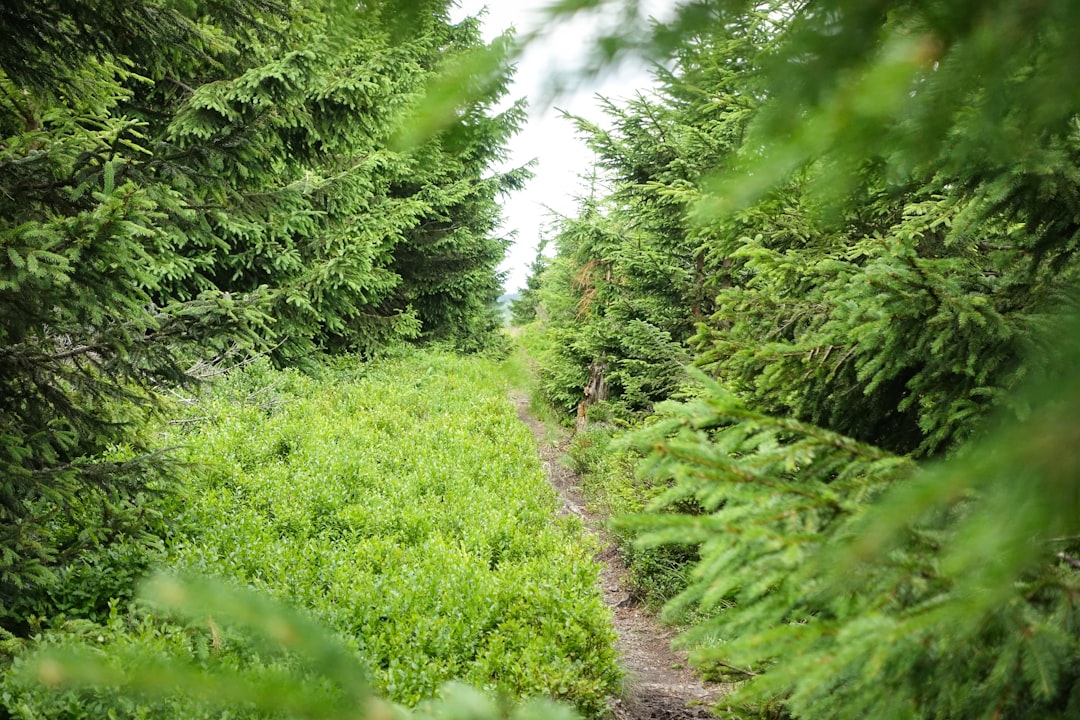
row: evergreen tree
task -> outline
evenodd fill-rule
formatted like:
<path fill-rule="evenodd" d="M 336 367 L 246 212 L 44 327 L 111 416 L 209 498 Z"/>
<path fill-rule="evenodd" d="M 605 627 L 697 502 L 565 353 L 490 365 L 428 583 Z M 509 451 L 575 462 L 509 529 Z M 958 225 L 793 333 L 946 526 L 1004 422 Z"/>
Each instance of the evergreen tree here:
<path fill-rule="evenodd" d="M 497 306 L 503 279 L 496 273 L 509 245 L 509 239 L 496 237 L 500 222 L 500 198 L 523 187 L 530 174 L 525 167 L 489 176 L 488 170 L 494 162 L 506 159 L 506 143 L 525 120 L 524 100 L 498 113 L 494 108 L 506 93 L 512 70 L 503 64 L 494 75 L 473 78 L 477 86 L 466 95 L 477 99 L 467 103 L 457 122 L 415 151 L 420 157 L 416 171 L 396 186 L 396 192 L 413 193 L 424 202 L 423 214 L 393 249 L 394 270 L 400 277 L 399 301 L 415 308 L 422 325 L 423 338 L 455 341 L 463 348 L 476 349 L 489 343 L 502 323 Z M 477 23 L 469 23 L 455 29 L 451 46 L 465 52 L 476 47 L 480 39 Z M 501 58 L 508 58 L 507 37 L 499 40 L 494 49 Z"/>
<path fill-rule="evenodd" d="M 51 608 L 47 595 L 63 583 L 101 582 L 101 596 L 89 600 L 95 610 L 129 578 L 110 578 L 110 565 L 127 552 L 138 566 L 160 532 L 145 494 L 157 486 L 165 466 L 163 458 L 147 454 L 135 428 L 157 403 L 156 389 L 188 382 L 191 360 L 226 356 L 236 343 L 251 345 L 265 317 L 252 297 L 208 291 L 181 298 L 161 296 L 170 265 L 184 262 L 165 220 L 182 203 L 169 188 L 146 182 L 146 158 L 154 156 L 145 123 L 122 109 L 136 97 L 132 87 L 147 83 L 118 52 L 111 33 L 72 50 L 73 35 L 93 27 L 86 7 L 70 12 L 53 6 L 8 4 L 1 19 L 5 36 L 20 39 L 0 52 L 0 130 L 6 139 L 0 152 L 0 233 L 5 250 L 0 271 L 0 414 L 0 624 L 23 631 L 27 616 Z M 148 31 L 141 52 L 152 55 L 168 43 L 192 55 L 207 52 L 217 41 L 209 28 L 194 24 L 175 11 L 150 4 L 117 3 L 104 6 L 97 18 L 106 29 L 132 22 Z M 96 581 L 78 577 L 81 568 L 96 566 Z M 109 545 L 129 550 L 94 553 Z M 57 63 L 44 62 L 57 52 Z M 23 43 L 38 42 L 30 52 Z"/>
<path fill-rule="evenodd" d="M 603 367 L 612 400 L 627 409 L 642 410 L 671 395 L 683 380 L 682 364 L 692 360 L 690 339 L 712 310 L 716 284 L 729 282 L 731 260 L 717 249 L 717 238 L 738 236 L 750 221 L 718 227 L 701 225 L 691 214 L 707 189 L 709 175 L 735 152 L 754 102 L 741 85 L 759 44 L 767 40 L 767 21 L 754 16 L 727 35 L 704 31 L 676 57 L 675 72 L 657 69 L 661 85 L 656 97 L 639 96 L 620 107 L 609 101 L 604 106 L 612 126 L 609 130 L 576 118 L 577 127 L 596 154 L 604 183 L 610 183 L 610 194 L 585 205 L 579 218 L 565 223 L 556 238 L 559 271 L 550 275 L 547 310 L 555 352 L 545 365 L 548 394 L 559 406 L 573 407 L 590 367 Z"/>
<path fill-rule="evenodd" d="M 547 267 L 549 262 L 544 254 L 547 244 L 547 240 L 542 238 L 539 244 L 535 258 L 530 265 L 525 287 L 520 290 L 519 296 L 510 302 L 510 309 L 514 325 L 519 326 L 528 324 L 538 319 L 539 292 L 542 285 L 543 274 Z"/>

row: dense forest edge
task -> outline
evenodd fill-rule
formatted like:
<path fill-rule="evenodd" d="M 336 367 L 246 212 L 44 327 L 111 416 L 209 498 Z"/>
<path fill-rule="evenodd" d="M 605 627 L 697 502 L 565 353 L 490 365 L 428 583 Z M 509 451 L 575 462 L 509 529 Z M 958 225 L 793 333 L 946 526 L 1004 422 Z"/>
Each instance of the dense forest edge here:
<path fill-rule="evenodd" d="M 23 634 L 29 614 L 46 614 L 51 584 L 83 551 L 113 536 L 143 533 L 145 490 L 175 478 L 174 457 L 153 449 L 141 427 L 165 410 L 172 395 L 263 355 L 280 367 L 317 367 L 320 355 L 371 355 L 407 342 L 445 342 L 475 352 L 500 341 L 497 272 L 508 241 L 496 235 L 500 194 L 518 185 L 526 172 L 489 173 L 522 116 L 520 102 L 496 113 L 510 70 L 504 62 L 475 77 L 451 120 L 409 146 L 397 139 L 428 83 L 482 46 L 476 19 L 450 25 L 444 6 L 415 11 L 390 3 L 354 11 L 329 3 L 269 2 L 12 4 L 0 16 L 5 37 L 14 39 L 1 54 L 3 244 L 2 451 L 0 595 L 4 628 Z"/>
<path fill-rule="evenodd" d="M 1050 18 L 1076 28 L 1076 12 L 1060 8 L 1030 15 L 1013 4 L 927 3 L 881 11 L 874 41 L 849 36 L 877 11 L 837 1 L 821 9 L 769 3 L 741 13 L 728 3 L 696 3 L 702 28 L 685 31 L 654 92 L 608 104 L 603 125 L 572 117 L 597 159 L 597 174 L 576 215 L 556 219 L 512 312 L 537 360 L 540 397 L 577 430 L 569 454 L 598 508 L 611 512 L 641 595 L 688 629 L 682 639 L 706 675 L 742 683 L 737 698 L 751 716 L 815 718 L 920 717 L 1070 717 L 1080 713 L 1077 630 L 1078 526 L 1076 289 L 1078 212 L 1076 95 L 1033 96 L 1070 61 Z M 1005 51 L 1007 22 L 1022 23 L 1032 34 Z M 829 63 L 843 64 L 852 74 L 836 78 Z"/>
<path fill-rule="evenodd" d="M 1080 224 L 1080 58 L 1070 31 L 1080 26 L 1080 5 L 1006 0 L 761 2 L 687 0 L 668 23 L 647 23 L 634 0 L 563 1 L 551 16 L 605 11 L 621 21 L 598 45 L 585 74 L 635 52 L 658 60 L 656 91 L 609 102 L 604 126 L 570 117 L 597 158 L 591 192 L 546 234 L 527 286 L 509 303 L 515 331 L 502 329 L 500 197 L 524 186 L 528 168 L 495 172 L 526 109 L 506 95 L 517 45 L 509 34 L 485 46 L 475 17 L 451 23 L 448 0 L 82 0 L 5 3 L 0 17 L 0 409 L 0 718 L 163 717 L 603 717 L 622 680 L 588 542 L 573 522 L 558 519 L 530 437 L 504 396 L 507 383 L 530 383 L 535 411 L 573 432 L 568 461 L 583 475 L 589 501 L 612 521 L 641 598 L 678 627 L 700 673 L 739 685 L 716 713 L 730 718 L 1068 718 L 1080 716 L 1080 362 L 1076 248 Z"/>

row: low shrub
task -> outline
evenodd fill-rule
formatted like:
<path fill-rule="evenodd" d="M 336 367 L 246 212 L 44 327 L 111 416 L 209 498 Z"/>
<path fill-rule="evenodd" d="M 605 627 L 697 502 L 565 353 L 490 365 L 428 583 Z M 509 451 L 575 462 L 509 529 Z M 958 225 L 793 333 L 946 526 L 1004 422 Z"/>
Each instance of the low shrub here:
<path fill-rule="evenodd" d="M 451 678 L 512 695 L 543 694 L 566 699 L 588 713 L 599 713 L 618 682 L 609 618 L 593 585 L 596 568 L 569 529 L 554 524 L 556 498 L 545 479 L 530 431 L 518 420 L 502 388 L 489 382 L 496 369 L 489 361 L 432 353 L 381 362 L 358 372 L 338 369 L 348 382 L 318 382 L 282 372 L 290 398 L 268 410 L 256 397 L 242 406 L 209 402 L 201 411 L 213 417 L 190 439 L 189 458 L 205 464 L 191 512 L 201 533 L 176 551 L 175 565 L 181 569 L 233 577 L 309 608 L 335 628 L 359 638 L 379 686 L 389 698 L 410 706 L 431 695 Z"/>
<path fill-rule="evenodd" d="M 169 567 L 180 574 L 213 577 L 228 585 L 246 586 L 301 608 L 353 647 L 359 660 L 369 668 L 375 690 L 392 701 L 410 707 L 436 695 L 447 681 L 462 681 L 493 694 L 516 698 L 544 696 L 565 700 L 587 715 L 600 716 L 620 682 L 610 618 L 595 584 L 597 569 L 576 528 L 556 520 L 556 496 L 544 477 L 530 432 L 516 417 L 491 361 L 429 352 L 362 365 L 337 363 L 316 378 L 255 363 L 235 372 L 166 428 L 162 442 L 180 446 L 192 473 L 183 492 L 174 496 L 171 521 L 179 529 L 167 550 Z M 293 668 L 285 659 L 268 660 L 243 637 L 179 629 L 136 608 L 82 633 L 97 650 L 145 645 L 198 659 L 201 649 L 222 642 L 238 666 L 276 672 Z M 93 690 L 100 716 L 203 717 L 208 710 L 142 705 L 106 690 Z M 7 682 L 5 705 L 33 717 L 73 717 L 69 701 Z M 35 644 L 81 644 L 85 639 L 68 625 L 43 629 Z"/>

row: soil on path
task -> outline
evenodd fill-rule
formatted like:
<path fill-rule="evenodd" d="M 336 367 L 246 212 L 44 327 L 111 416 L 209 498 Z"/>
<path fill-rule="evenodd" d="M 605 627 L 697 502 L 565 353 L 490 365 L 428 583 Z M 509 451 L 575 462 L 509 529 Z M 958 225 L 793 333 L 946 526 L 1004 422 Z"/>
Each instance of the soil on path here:
<path fill-rule="evenodd" d="M 627 572 L 618 549 L 604 530 L 602 520 L 588 511 L 580 486 L 580 478 L 560 462 L 565 446 L 548 442 L 543 424 L 529 414 L 527 398 L 513 396 L 519 416 L 536 437 L 546 474 L 562 500 L 562 512 L 580 517 L 587 530 L 599 538 L 602 549 L 597 558 L 602 567 L 600 583 L 605 601 L 612 609 L 614 627 L 619 637 L 617 645 L 627 676 L 623 696 L 614 701 L 612 716 L 615 720 L 701 720 L 716 717 L 708 710 L 729 691 L 728 686 L 704 682 L 687 668 L 686 654 L 671 649 L 672 633 L 639 607 L 628 589 L 625 579 Z"/>

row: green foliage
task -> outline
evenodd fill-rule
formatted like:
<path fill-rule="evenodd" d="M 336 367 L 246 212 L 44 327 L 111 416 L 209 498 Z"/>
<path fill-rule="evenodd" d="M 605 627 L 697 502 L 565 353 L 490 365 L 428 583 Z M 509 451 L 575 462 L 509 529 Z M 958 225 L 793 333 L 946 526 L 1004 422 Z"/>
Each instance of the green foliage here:
<path fill-rule="evenodd" d="M 793 165 L 780 177 L 771 172 L 759 148 L 772 148 L 770 159 L 786 153 L 762 135 L 762 118 L 776 112 L 767 74 L 772 64 L 801 40 L 804 24 L 818 22 L 816 11 L 730 13 L 726 3 L 690 3 L 711 10 L 675 54 L 674 72 L 657 71 L 662 84 L 655 98 L 642 97 L 608 110 L 613 127 L 607 130 L 578 121 L 613 184 L 609 195 L 586 202 L 579 217 L 565 221 L 557 237 L 559 254 L 546 276 L 546 303 L 555 352 L 545 384 L 554 405 L 573 409 L 590 364 L 608 367 L 613 398 L 632 410 L 644 409 L 675 391 L 682 379 L 678 363 L 691 358 L 763 411 L 794 416 L 900 452 L 935 455 L 956 446 L 1044 356 L 1049 318 L 1073 311 L 1077 128 L 1065 122 L 1043 139 L 1038 161 L 1013 156 L 993 170 L 920 160 L 902 175 L 876 154 L 889 144 L 874 145 L 853 168 L 841 148 L 826 158 Z M 716 209 L 758 181 L 768 181 L 732 213 L 716 214 Z M 742 184 L 739 190 L 717 189 L 718 175 Z M 846 185 L 833 180 L 838 167 L 850 177 Z M 755 181 L 737 180 L 749 167 Z M 785 117 L 801 117 L 789 105 Z"/>
<path fill-rule="evenodd" d="M 591 510 L 605 520 L 619 549 L 628 572 L 627 581 L 633 593 L 655 611 L 686 589 L 690 568 L 698 556 L 694 545 L 644 546 L 635 542 L 640 534 L 636 529 L 617 525 L 618 518 L 640 514 L 664 489 L 664 485 L 646 477 L 639 477 L 635 470 L 643 455 L 625 445 L 622 439 L 631 430 L 593 424 L 588 429 L 575 433 L 566 451 L 573 469 L 581 478 L 583 491 Z"/>
<path fill-rule="evenodd" d="M 652 503 L 652 510 L 693 502 L 698 512 L 643 516 L 626 523 L 645 532 L 643 543 L 700 543 L 701 556 L 689 588 L 666 609 L 671 614 L 692 606 L 716 613 L 686 637 L 701 644 L 693 660 L 723 675 L 752 679 L 739 696 L 757 702 L 779 695 L 795 717 L 984 717 L 1070 717 L 1076 710 L 1076 610 L 1070 598 L 1076 589 L 1075 466 L 1068 444 L 1077 424 L 1069 385 L 1054 377 L 1055 402 L 1043 405 L 1022 428 L 1007 424 L 948 463 L 927 472 L 909 460 L 810 425 L 753 412 L 718 385 L 701 377 L 705 391 L 698 401 L 664 406 L 668 419 L 642 433 L 636 441 L 653 452 L 643 472 L 673 481 L 671 489 Z"/>
<path fill-rule="evenodd" d="M 760 199 L 799 170 L 813 165 L 820 199 L 843 200 L 857 186 L 867 161 L 881 161 L 889 178 L 920 181 L 929 170 L 1008 182 L 1017 164 L 1033 169 L 1054 165 L 1053 138 L 1061 136 L 1074 121 L 1080 57 L 1064 29 L 1077 26 L 1079 9 L 1069 3 L 1046 3 L 1034 7 L 1021 0 L 920 0 L 899 5 L 887 1 L 829 0 L 812 4 L 777 2 L 751 3 L 741 0 L 690 0 L 679 5 L 670 23 L 645 23 L 642 0 L 565 0 L 549 6 L 553 20 L 586 10 L 606 13 L 621 20 L 606 26 L 608 34 L 594 47 L 586 69 L 595 73 L 628 52 L 669 60 L 704 39 L 725 37 L 731 28 L 745 28 L 748 19 L 759 26 L 770 42 L 747 68 L 755 70 L 740 96 L 764 107 L 750 125 L 748 142 L 736 163 L 713 166 L 717 191 L 712 208 L 737 209 Z M 735 53 L 730 60 L 746 64 L 749 56 Z"/>
<path fill-rule="evenodd" d="M 371 353 L 412 338 L 437 339 L 474 351 L 502 344 L 494 308 L 505 241 L 496 237 L 499 194 L 521 184 L 523 171 L 488 174 L 523 115 L 520 105 L 496 112 L 510 73 L 505 57 L 469 83 L 474 90 L 421 146 L 390 149 L 407 112 L 446 66 L 482 47 L 475 19 L 451 26 L 444 1 L 425 4 L 422 22 L 398 27 L 403 4 L 244 0 L 9 3 L 0 14 L 0 31 L 11 40 L 0 53 L 0 445 L 0 626 L 25 634 L 30 616 L 67 612 L 100 617 L 109 597 L 130 593 L 130 578 L 157 555 L 164 533 L 155 496 L 169 489 L 176 471 L 165 453 L 152 453 L 140 429 L 161 407 L 161 392 L 196 382 L 191 372 L 268 351 L 278 363 L 304 364 L 317 349 Z M 95 596 L 85 567 L 112 568 Z"/>
<path fill-rule="evenodd" d="M 5 142 L 0 153 L 0 174 L 6 189 L 0 200 L 0 241 L 6 249 L 0 268 L 0 487 L 0 624 L 23 629 L 28 615 L 45 611 L 44 597 L 68 565 L 103 562 L 108 555 L 136 555 L 153 551 L 158 533 L 147 496 L 159 488 L 166 462 L 145 450 L 144 438 L 131 431 L 156 406 L 154 387 L 184 383 L 191 356 L 225 353 L 234 342 L 249 343 L 265 319 L 248 297 L 233 297 L 207 292 L 183 299 L 155 299 L 161 280 L 156 263 L 175 257 L 159 224 L 165 218 L 157 193 L 123 177 L 132 161 L 123 153 L 144 154 L 147 144 L 137 121 L 116 114 L 116 108 L 132 96 L 123 85 L 134 77 L 113 60 L 88 61 L 80 72 L 82 96 L 41 111 L 38 98 L 2 76 Z M 19 110 L 33 113 L 19 133 L 8 135 Z M 85 612 L 98 611 L 106 598 L 99 597 L 78 608 Z"/>
<path fill-rule="evenodd" d="M 583 390 L 590 378 L 590 365 L 594 374 L 603 378 L 618 415 L 642 409 L 675 390 L 681 361 L 690 359 L 679 341 L 690 333 L 690 323 L 680 325 L 673 317 L 683 314 L 668 296 L 651 296 L 634 283 L 637 271 L 648 265 L 647 282 L 656 283 L 669 266 L 666 262 L 654 264 L 661 256 L 640 257 L 639 246 L 622 245 L 625 229 L 613 218 L 588 205 L 581 218 L 564 222 L 555 240 L 560 254 L 545 271 L 540 304 L 550 338 L 547 352 L 540 356 L 540 383 L 550 403 L 569 413 L 584 399 Z"/>
<path fill-rule="evenodd" d="M 526 286 L 520 290 L 518 296 L 511 301 L 510 308 L 513 326 L 519 326 L 526 325 L 536 320 L 538 316 L 539 294 L 541 283 L 542 274 L 548 263 L 548 259 L 544 255 L 546 243 L 542 240 L 537 250 L 537 254 L 529 267 L 530 273 L 526 281 Z"/>
<path fill-rule="evenodd" d="M 651 411 L 662 398 L 700 396 L 681 405 L 659 405 L 666 418 L 640 436 L 645 488 L 667 487 L 646 516 L 620 525 L 626 534 L 647 533 L 646 546 L 696 547 L 700 555 L 686 590 L 667 609 L 672 620 L 696 611 L 700 626 L 686 638 L 707 671 L 747 681 L 741 699 L 760 710 L 807 718 L 920 717 L 1072 717 L 1077 711 L 1075 452 L 1064 439 L 1074 436 L 1075 338 L 1077 198 L 1076 52 L 1063 39 L 1076 8 L 995 2 L 748 4 L 706 1 L 682 3 L 675 23 L 613 37 L 609 52 L 644 44 L 672 52 L 657 95 L 610 108 L 611 130 L 580 123 L 612 185 L 562 225 L 557 256 L 542 278 L 552 361 L 544 385 L 553 403 L 569 412 L 598 363 L 621 374 L 612 395 L 624 409 Z M 684 357 L 706 371 L 691 388 L 656 359 Z M 619 452 L 580 448 L 580 457 L 598 468 Z M 564 8 L 638 6 L 613 2 L 561 4 Z"/>
<path fill-rule="evenodd" d="M 577 118 L 578 129 L 598 156 L 598 165 L 612 189 L 609 194 L 584 201 L 579 217 L 563 221 L 555 238 L 557 254 L 545 276 L 541 303 L 553 337 L 554 356 L 545 359 L 545 386 L 554 405 L 576 407 L 588 364 L 606 366 L 611 399 L 624 413 L 645 410 L 676 392 L 683 379 L 682 365 L 694 359 L 689 340 L 714 308 L 715 287 L 730 278 L 729 260 L 714 251 L 718 235 L 740 233 L 750 223 L 727 223 L 721 227 L 704 226 L 692 215 L 708 185 L 707 177 L 736 150 L 754 102 L 744 91 L 745 77 L 766 34 L 767 21 L 752 16 L 724 31 L 704 25 L 677 57 L 677 73 L 656 70 L 662 87 L 654 97 L 641 95 L 620 107 L 608 102 L 605 107 L 612 126 L 608 130 Z"/>
<path fill-rule="evenodd" d="M 978 207 L 980 200 L 955 189 L 942 192 L 937 180 L 898 202 L 881 193 L 842 233 L 808 223 L 782 234 L 743 236 L 737 247 L 720 248 L 738 274 L 717 291 L 717 310 L 695 339 L 702 352 L 697 361 L 762 410 L 790 414 L 900 452 L 939 453 L 963 440 L 1020 379 L 1043 363 L 1048 337 L 1047 316 L 1060 316 L 1072 308 L 1073 267 L 1054 268 L 1036 261 L 1037 236 L 1009 213 L 987 218 Z M 973 215 L 983 217 L 977 231 L 969 223 Z"/>
<path fill-rule="evenodd" d="M 79 681 L 96 688 L 58 696 L 11 679 L 9 709 L 32 707 L 36 717 L 64 717 L 73 704 L 153 716 L 206 717 L 227 701 L 259 715 L 277 701 L 289 715 L 352 712 L 364 687 L 335 675 L 362 662 L 377 693 L 411 708 L 436 695 L 448 681 L 461 681 L 509 698 L 547 697 L 565 700 L 590 717 L 601 714 L 619 682 L 610 618 L 596 588 L 596 566 L 576 527 L 555 523 L 555 496 L 542 473 L 531 436 L 491 378 L 497 371 L 492 362 L 426 352 L 366 365 L 343 361 L 314 378 L 257 361 L 236 372 L 190 408 L 185 419 L 165 427 L 168 444 L 182 444 L 193 472 L 168 509 L 176 528 L 167 548 L 167 565 L 183 577 L 214 577 L 288 602 L 327 627 L 347 647 L 331 657 L 312 621 L 274 608 L 262 595 L 220 595 L 218 585 L 188 579 L 181 598 L 164 585 L 153 593 L 189 619 L 179 625 L 161 622 L 156 612 L 114 610 L 104 625 L 57 622 L 35 645 L 82 648 L 87 637 L 106 668 Z M 199 703 L 188 709 L 164 689 L 193 691 Z M 288 652 L 271 651 L 259 636 L 287 644 Z M 264 629 L 255 635 L 230 629 L 234 622 Z M 216 694 L 234 680 L 247 688 Z M 155 687 L 153 701 L 139 698 Z"/>
<path fill-rule="evenodd" d="M 499 707 L 475 690 L 456 684 L 444 685 L 437 700 L 427 701 L 414 711 L 388 704 L 370 694 L 366 668 L 354 648 L 307 617 L 257 594 L 203 581 L 161 575 L 144 586 L 143 602 L 158 615 L 172 618 L 172 625 L 148 615 L 124 625 L 114 613 L 107 628 L 67 628 L 66 634 L 51 636 L 38 653 L 18 660 L 8 685 L 27 698 L 18 711 L 31 713 L 31 704 L 50 706 L 50 716 L 84 717 L 89 714 L 170 717 L 220 717 L 223 712 L 235 717 L 412 718 L 503 718 L 576 717 L 569 709 L 538 699 L 513 707 Z M 258 662 L 248 660 L 257 651 Z"/>
<path fill-rule="evenodd" d="M 355 656 L 369 662 L 375 686 L 411 705 L 459 676 L 514 697 L 548 693 L 597 714 L 616 679 L 608 630 L 588 559 L 567 528 L 549 528 L 551 500 L 509 408 L 481 389 L 490 369 L 460 383 L 442 355 L 366 372 L 341 365 L 325 383 L 255 365 L 227 386 L 241 407 L 209 398 L 174 433 L 210 462 L 185 490 L 144 429 L 166 390 L 189 383 L 194 368 L 269 347 L 277 364 L 306 361 L 317 348 L 372 354 L 417 337 L 480 350 L 496 336 L 497 195 L 522 183 L 523 173 L 487 174 L 523 109 L 495 110 L 508 76 L 506 39 L 482 49 L 474 20 L 450 26 L 444 0 L 348 2 L 8 2 L 0 18 L 0 178 L 0 650 L 33 675 L 22 654 L 34 642 L 106 657 L 94 679 L 142 687 L 164 666 L 172 689 L 197 689 L 194 703 L 173 695 L 137 699 L 97 685 L 49 695 L 17 673 L 4 676 L 5 712 L 29 716 L 220 714 L 219 699 L 300 715 L 356 712 Z M 574 451 L 612 506 L 652 501 L 653 514 L 624 526 L 701 556 L 671 614 L 701 610 L 696 658 L 713 672 L 748 678 L 743 698 L 801 717 L 1073 717 L 1078 706 L 1076 417 L 1075 330 L 1080 137 L 1075 115 L 1080 59 L 1067 33 L 1080 19 L 1075 3 L 826 0 L 804 4 L 695 0 L 680 4 L 675 22 L 642 30 L 638 0 L 566 0 L 554 12 L 618 8 L 597 64 L 635 47 L 671 52 L 657 95 L 609 107 L 610 131 L 578 121 L 612 186 L 556 228 L 557 256 L 538 275 L 542 392 L 566 415 L 600 388 L 611 397 L 587 413 L 622 423 L 685 391 L 683 366 L 694 362 L 710 374 L 696 400 L 660 408 L 670 418 L 642 434 L 650 475 L 635 488 L 599 433 L 582 434 Z M 282 653 L 254 635 L 119 611 L 136 575 L 165 554 L 176 567 L 228 576 L 299 604 L 345 640 L 335 655 L 310 624 L 247 598 L 278 630 L 299 628 L 313 643 Z M 496 715 L 500 710 L 464 690 L 420 713 Z M 217 598 L 201 608 L 241 621 L 240 605 Z M 81 664 L 53 665 L 61 680 Z"/>
<path fill-rule="evenodd" d="M 190 447 L 191 459 L 214 458 L 190 511 L 200 535 L 185 543 L 175 562 L 181 569 L 232 576 L 309 607 L 337 629 L 361 637 L 378 686 L 392 699 L 411 705 L 432 694 L 444 681 L 457 678 L 519 697 L 540 694 L 566 698 L 591 714 L 601 709 L 616 677 L 607 617 L 592 585 L 595 571 L 587 553 L 566 529 L 551 529 L 554 497 L 540 470 L 530 436 L 496 387 L 486 381 L 494 372 L 488 364 L 433 354 L 362 369 L 362 378 L 341 382 L 356 370 L 339 371 L 336 383 L 276 374 L 263 380 L 276 393 L 278 379 L 288 384 L 268 415 L 261 392 L 245 407 L 221 406 Z"/>
<path fill-rule="evenodd" d="M 333 15 L 318 15 L 286 49 L 237 75 L 197 87 L 165 129 L 167 142 L 196 161 L 181 172 L 200 182 L 188 188 L 210 212 L 200 221 L 208 237 L 184 288 L 208 282 L 232 292 L 268 285 L 272 290 L 276 334 L 287 339 L 277 352 L 287 358 L 309 352 L 313 346 L 370 353 L 397 339 L 423 336 L 481 346 L 497 327 L 493 307 L 499 284 L 495 269 L 505 250 L 504 241 L 492 235 L 498 223 L 497 196 L 522 183 L 521 170 L 487 177 L 487 167 L 502 156 L 504 144 L 523 118 L 520 104 L 498 114 L 492 109 L 505 93 L 509 69 L 501 64 L 476 96 L 454 108 L 455 122 L 421 146 L 394 149 L 392 142 L 416 97 L 444 66 L 480 45 L 476 21 L 449 26 L 443 9 L 432 9 L 432 21 L 418 25 L 410 35 L 390 38 L 377 25 L 361 28 L 348 18 L 350 35 L 340 37 Z"/>

